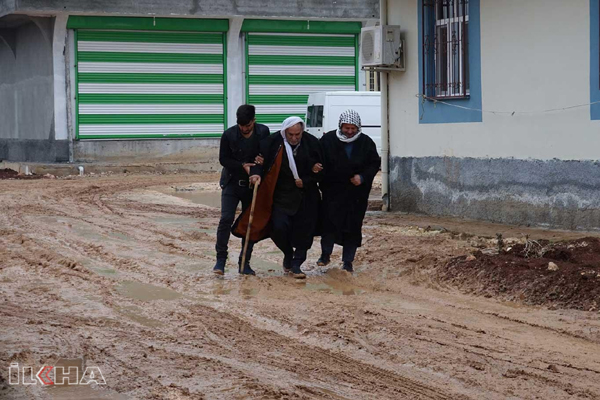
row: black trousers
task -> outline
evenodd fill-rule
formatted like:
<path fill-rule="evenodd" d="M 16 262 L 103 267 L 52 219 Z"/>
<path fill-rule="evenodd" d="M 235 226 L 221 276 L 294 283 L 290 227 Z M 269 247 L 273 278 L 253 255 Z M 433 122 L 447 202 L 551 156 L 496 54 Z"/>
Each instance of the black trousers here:
<path fill-rule="evenodd" d="M 321 247 L 323 256 L 328 257 L 332 254 L 335 242 L 335 233 L 324 234 L 321 238 Z M 343 247 L 342 261 L 353 263 L 357 249 L 357 245 L 351 245 L 345 244 Z"/>
<path fill-rule="evenodd" d="M 294 222 L 295 216 L 291 216 L 279 208 L 275 206 L 272 211 L 271 221 L 272 225 L 271 232 L 271 237 L 276 246 L 284 253 L 284 266 L 292 268 L 299 267 L 303 264 L 307 257 L 307 253 L 308 249 L 293 248 L 292 243 L 292 233 L 294 229 Z"/>
<path fill-rule="evenodd" d="M 248 181 L 241 181 L 232 179 L 222 190 L 221 201 L 221 216 L 217 231 L 217 237 L 215 249 L 217 253 L 217 259 L 227 259 L 228 255 L 228 243 L 238 204 L 242 202 L 242 211 L 251 205 L 253 191 L 248 186 Z M 247 262 L 251 258 L 254 242 L 249 242 L 246 258 Z M 242 239 L 242 250 L 240 253 L 240 263 L 245 239 Z"/>

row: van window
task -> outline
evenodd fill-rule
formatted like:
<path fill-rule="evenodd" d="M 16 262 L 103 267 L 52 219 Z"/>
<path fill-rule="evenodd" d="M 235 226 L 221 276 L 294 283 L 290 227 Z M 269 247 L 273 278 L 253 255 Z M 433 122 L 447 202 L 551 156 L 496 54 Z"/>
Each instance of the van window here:
<path fill-rule="evenodd" d="M 313 120 L 314 122 L 313 116 L 314 110 L 314 106 L 310 105 L 312 106 L 308 106 L 308 108 L 306 116 L 306 123 L 307 127 L 313 127 Z"/>
<path fill-rule="evenodd" d="M 315 126 L 318 127 L 322 127 L 323 125 L 323 116 L 324 106 L 316 106 L 314 112 Z"/>

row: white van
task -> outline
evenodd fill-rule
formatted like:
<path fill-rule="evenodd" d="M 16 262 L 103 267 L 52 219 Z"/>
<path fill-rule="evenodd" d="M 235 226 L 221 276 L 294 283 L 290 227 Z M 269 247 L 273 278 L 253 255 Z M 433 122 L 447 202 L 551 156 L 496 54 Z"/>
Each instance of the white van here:
<path fill-rule="evenodd" d="M 325 133 L 338 128 L 339 118 L 342 112 L 348 109 L 352 109 L 358 112 L 361 118 L 362 128 L 362 132 L 370 136 L 374 141 L 377 147 L 378 152 L 381 153 L 381 111 L 380 92 L 356 91 L 340 91 L 336 92 L 322 92 L 310 94 L 307 103 L 306 123 L 308 132 L 318 138 L 319 138 Z"/>

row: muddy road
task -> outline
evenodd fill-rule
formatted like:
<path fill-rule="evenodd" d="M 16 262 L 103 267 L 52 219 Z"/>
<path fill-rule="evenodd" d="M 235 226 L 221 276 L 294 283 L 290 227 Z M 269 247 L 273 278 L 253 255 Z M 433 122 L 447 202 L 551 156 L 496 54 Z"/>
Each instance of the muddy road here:
<path fill-rule="evenodd" d="M 232 239 L 231 258 L 224 278 L 213 277 L 215 231 L 219 218 L 217 175 L 172 175 L 98 176 L 50 180 L 0 180 L 0 399 L 519 399 L 600 399 L 600 314 L 595 312 L 527 305 L 517 299 L 472 296 L 436 279 L 433 271 L 449 259 L 494 246 L 493 240 L 485 239 L 502 229 L 505 239 L 523 237 L 523 228 L 370 212 L 365 221 L 365 246 L 358 251 L 354 277 L 339 270 L 341 250 L 336 248 L 331 266 L 317 269 L 318 242 L 309 253 L 307 281 L 298 282 L 281 274 L 281 255 L 269 240 L 256 245 L 252 264 L 258 277 L 238 277 L 235 265 L 240 240 Z M 10 385 L 9 364 L 30 365 L 37 371 L 43 365 L 55 365 L 60 358 L 82 359 L 86 366 L 98 366 L 107 385 L 75 386 Z M 528 234 L 550 239 L 579 237 L 573 233 L 529 230 Z"/>

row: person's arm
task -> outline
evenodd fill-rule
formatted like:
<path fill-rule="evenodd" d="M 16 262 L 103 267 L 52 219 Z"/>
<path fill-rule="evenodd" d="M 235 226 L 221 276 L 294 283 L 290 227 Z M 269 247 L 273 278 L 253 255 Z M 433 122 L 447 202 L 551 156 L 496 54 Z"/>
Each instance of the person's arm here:
<path fill-rule="evenodd" d="M 309 167 L 310 165 L 309 173 L 304 175 L 300 176 L 304 186 L 314 184 L 322 180 L 323 171 L 316 173 L 313 172 L 313 166 L 316 164 L 323 164 L 323 153 L 321 143 L 320 141 L 316 139 L 310 143 L 309 158 Z"/>
<path fill-rule="evenodd" d="M 250 168 L 250 179 L 251 185 L 258 181 L 259 184 L 264 174 L 265 167 L 271 165 L 271 159 L 272 155 L 270 151 L 270 146 L 272 142 L 269 135 L 268 137 L 260 141 L 260 150 L 259 155 L 263 158 L 263 162 L 260 164 L 256 164 Z"/>
<path fill-rule="evenodd" d="M 229 140 L 228 135 L 224 133 L 221 138 L 220 145 L 219 156 L 219 160 L 220 164 L 224 167 L 231 173 L 238 173 L 244 170 L 242 162 L 235 159 L 232 152 Z"/>
<path fill-rule="evenodd" d="M 265 139 L 270 136 L 270 131 L 268 127 L 266 126 L 261 126 L 260 130 L 258 129 L 257 128 L 257 133 L 259 140 L 259 147 L 261 142 Z M 257 164 L 264 164 L 264 156 L 259 151 L 259 154 L 255 157 L 255 161 L 253 161 Z"/>
<path fill-rule="evenodd" d="M 381 166 L 381 157 L 378 155 L 375 143 L 371 140 L 367 140 L 365 144 L 367 148 L 367 155 L 364 169 L 358 174 L 361 176 L 362 180 L 361 184 L 368 183 L 372 183 Z"/>

